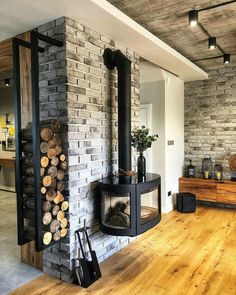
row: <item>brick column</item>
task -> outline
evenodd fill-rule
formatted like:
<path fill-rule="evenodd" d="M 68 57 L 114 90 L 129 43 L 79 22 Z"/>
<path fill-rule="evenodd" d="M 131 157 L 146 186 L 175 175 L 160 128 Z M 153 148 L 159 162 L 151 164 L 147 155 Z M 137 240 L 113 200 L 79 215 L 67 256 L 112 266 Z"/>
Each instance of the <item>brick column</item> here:
<path fill-rule="evenodd" d="M 117 169 L 117 71 L 111 72 L 103 65 L 102 53 L 106 47 L 122 50 L 132 62 L 132 127 L 138 126 L 139 116 L 139 56 L 134 52 L 124 47 L 116 46 L 114 41 L 69 18 L 62 18 L 40 27 L 40 32 L 65 41 L 65 46 L 61 49 L 49 47 L 46 53 L 40 58 L 41 68 L 40 90 L 41 96 L 41 109 L 42 117 L 60 117 L 64 124 L 64 134 L 65 142 L 64 146 L 68 155 L 68 190 L 70 207 L 69 212 L 70 231 L 66 243 L 61 243 L 44 251 L 44 268 L 45 272 L 69 282 L 73 281 L 73 259 L 77 257 L 78 242 L 74 231 L 82 226 L 85 218 L 90 229 L 89 234 L 94 249 L 97 253 L 99 261 L 103 261 L 129 243 L 132 239 L 128 237 L 118 237 L 106 235 L 99 231 L 98 209 L 99 203 L 99 196 L 97 188 L 97 180 L 111 172 Z"/>

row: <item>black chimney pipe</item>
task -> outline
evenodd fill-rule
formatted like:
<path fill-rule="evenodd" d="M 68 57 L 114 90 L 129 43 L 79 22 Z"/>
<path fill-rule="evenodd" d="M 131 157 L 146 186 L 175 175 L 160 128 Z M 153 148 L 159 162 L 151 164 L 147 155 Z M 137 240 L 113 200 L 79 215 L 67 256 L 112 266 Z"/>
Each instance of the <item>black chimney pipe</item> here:
<path fill-rule="evenodd" d="M 119 50 L 112 51 L 110 48 L 106 48 L 103 55 L 104 63 L 109 70 L 113 70 L 117 66 L 118 74 L 118 167 L 126 171 L 131 171 L 131 61 Z"/>

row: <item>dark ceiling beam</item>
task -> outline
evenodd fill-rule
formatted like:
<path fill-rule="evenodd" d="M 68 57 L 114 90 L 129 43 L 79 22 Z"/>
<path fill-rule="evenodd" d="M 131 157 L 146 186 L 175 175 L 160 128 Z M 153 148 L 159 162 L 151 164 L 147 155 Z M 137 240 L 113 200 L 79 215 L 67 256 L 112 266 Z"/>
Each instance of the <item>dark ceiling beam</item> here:
<path fill-rule="evenodd" d="M 203 61 L 208 60 L 216 59 L 224 57 L 222 56 L 224 55 L 220 55 L 218 56 L 210 57 L 202 58 L 194 60 L 190 60 L 193 62 Z"/>
<path fill-rule="evenodd" d="M 206 7 L 201 9 L 198 9 L 199 12 L 209 10 L 222 6 L 228 5 L 236 2 L 236 0 L 231 0 L 233 1 L 229 1 L 218 4 L 211 6 Z"/>

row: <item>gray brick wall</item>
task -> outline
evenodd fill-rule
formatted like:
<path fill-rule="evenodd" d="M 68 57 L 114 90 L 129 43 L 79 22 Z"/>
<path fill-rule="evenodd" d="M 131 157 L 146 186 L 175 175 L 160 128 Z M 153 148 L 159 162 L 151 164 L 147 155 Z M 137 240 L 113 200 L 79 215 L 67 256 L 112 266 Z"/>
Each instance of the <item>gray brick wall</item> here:
<path fill-rule="evenodd" d="M 230 178 L 230 171 L 228 165 L 228 160 L 231 154 L 236 153 L 236 71 L 236 67 L 226 67 L 223 69 L 213 70 L 209 72 L 209 80 L 197 81 L 185 83 L 185 158 L 186 166 L 189 159 L 193 159 L 193 164 L 197 166 L 197 174 L 200 175 L 201 171 L 202 161 L 205 155 L 210 155 L 215 163 L 223 164 L 225 178 Z"/>
<path fill-rule="evenodd" d="M 66 243 L 61 243 L 45 251 L 44 256 L 44 271 L 65 281 L 73 281 L 73 259 L 77 257 L 78 242 L 74 231 L 82 226 L 85 218 L 90 229 L 89 234 L 100 262 L 104 260 L 128 244 L 133 239 L 126 237 L 118 237 L 106 235 L 99 231 L 98 208 L 98 193 L 97 180 L 108 175 L 112 171 L 117 171 L 117 71 L 110 72 L 103 64 L 102 54 L 106 47 L 122 50 L 132 62 L 132 127 L 138 126 L 139 114 L 139 56 L 129 49 L 116 47 L 115 42 L 69 18 L 62 18 L 40 27 L 40 32 L 65 40 L 65 47 L 59 48 L 49 47 L 40 59 L 41 69 L 41 79 L 40 83 L 41 97 L 41 112 L 44 117 L 51 116 L 60 117 L 65 124 L 64 128 L 65 134 L 65 147 L 68 153 L 68 187 L 70 207 L 69 211 L 70 231 Z"/>
<path fill-rule="evenodd" d="M 45 52 L 39 55 L 39 67 L 40 75 L 39 73 L 40 105 L 40 115 L 41 119 L 54 118 L 60 120 L 61 126 L 61 133 L 63 152 L 68 158 L 68 119 L 67 86 L 66 55 L 66 44 L 62 47 L 57 47 L 41 42 L 41 46 L 45 48 Z M 43 268 L 44 272 L 61 279 L 65 275 L 70 275 L 70 271 L 65 266 L 65 260 L 69 262 L 70 256 L 70 251 L 66 246 L 61 243 L 45 250 L 44 249 L 43 262 Z M 59 19 L 46 24 L 38 28 L 38 31 L 43 34 L 53 37 L 64 42 L 65 40 L 65 21 L 63 17 Z M 67 190 L 69 186 L 69 182 L 67 180 Z"/>

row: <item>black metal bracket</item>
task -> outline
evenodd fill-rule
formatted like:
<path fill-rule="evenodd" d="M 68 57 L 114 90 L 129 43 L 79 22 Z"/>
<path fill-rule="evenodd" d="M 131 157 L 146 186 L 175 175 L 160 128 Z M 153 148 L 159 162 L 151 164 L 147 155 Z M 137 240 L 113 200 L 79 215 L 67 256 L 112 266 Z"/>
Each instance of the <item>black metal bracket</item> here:
<path fill-rule="evenodd" d="M 18 46 L 21 46 L 31 49 L 31 43 L 28 42 L 22 39 L 16 38 L 14 38 L 12 39 L 16 41 Z M 38 49 L 39 52 L 43 53 L 45 51 L 44 48 L 40 47 Z"/>
<path fill-rule="evenodd" d="M 114 54 L 114 50 L 113 52 L 110 48 L 106 48 L 104 51 L 103 56 L 104 64 L 109 70 L 113 70 L 116 66 L 116 64 L 113 59 Z"/>
<path fill-rule="evenodd" d="M 31 34 L 31 36 L 34 36 L 35 41 L 38 40 L 40 40 L 50 44 L 58 47 L 62 47 L 64 44 L 63 42 L 58 40 L 42 34 L 36 31 L 32 31 Z"/>
<path fill-rule="evenodd" d="M 20 59 L 19 52 L 20 46 L 21 46 L 31 49 L 31 75 L 32 97 L 32 123 L 33 145 L 34 173 L 34 186 L 35 214 L 35 243 L 36 251 L 40 251 L 47 247 L 42 242 L 42 226 L 41 197 L 40 186 L 41 182 L 40 171 L 40 148 L 39 150 L 40 142 L 39 130 L 40 114 L 39 91 L 39 73 L 38 52 L 44 52 L 44 49 L 38 45 L 38 41 L 40 40 L 53 45 L 61 47 L 63 46 L 63 42 L 41 34 L 36 31 L 30 31 L 30 43 L 17 38 L 13 38 L 13 61 L 14 83 L 14 93 L 16 130 L 16 182 L 17 204 L 18 245 L 22 245 L 30 241 L 24 237 L 24 205 L 22 177 L 22 156 L 21 133 L 22 126 L 21 125 L 21 93 L 20 86 L 21 88 L 20 69 Z M 58 242 L 51 242 L 50 246 L 56 243 Z"/>

